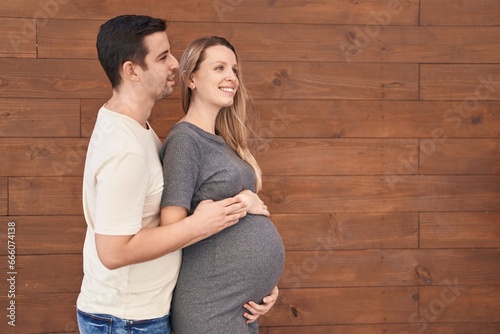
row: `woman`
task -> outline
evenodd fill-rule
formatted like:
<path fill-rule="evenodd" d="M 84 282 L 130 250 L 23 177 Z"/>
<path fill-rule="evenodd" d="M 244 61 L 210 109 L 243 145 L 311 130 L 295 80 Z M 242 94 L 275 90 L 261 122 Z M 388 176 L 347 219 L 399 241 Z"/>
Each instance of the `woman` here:
<path fill-rule="evenodd" d="M 188 46 L 181 59 L 180 68 L 182 101 L 185 117 L 173 127 L 164 144 L 160 153 L 164 166 L 164 189 L 162 199 L 162 221 L 167 223 L 177 221 L 190 215 L 201 201 L 209 198 L 215 200 L 234 196 L 244 190 L 259 192 L 262 182 L 260 168 L 247 147 L 248 133 L 246 114 L 248 94 L 241 77 L 241 64 L 234 48 L 225 38 L 215 37 L 198 38 Z M 235 225 L 184 249 L 181 270 L 174 294 L 172 308 L 172 327 L 176 334 L 216 333 L 221 334 L 258 333 L 258 322 L 247 323 L 242 315 L 245 310 L 242 306 L 249 300 L 260 302 L 276 285 L 283 271 L 284 251 L 282 240 L 270 219 L 260 210 L 250 208 L 247 215 Z"/>

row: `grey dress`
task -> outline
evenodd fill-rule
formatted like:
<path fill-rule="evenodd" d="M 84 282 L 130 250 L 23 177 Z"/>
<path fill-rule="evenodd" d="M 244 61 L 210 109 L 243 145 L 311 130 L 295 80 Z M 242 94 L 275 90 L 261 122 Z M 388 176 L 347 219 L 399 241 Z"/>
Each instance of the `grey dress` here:
<path fill-rule="evenodd" d="M 284 261 L 284 250 L 282 240 L 271 220 L 266 216 L 249 214 L 235 225 L 184 249 L 181 269 L 172 302 L 172 328 L 175 334 L 235 334 L 258 333 L 258 322 L 246 325 L 243 304 L 251 300 L 261 303 L 263 297 L 267 296 L 278 282 L 283 271 Z M 188 214 L 192 213 L 200 202 L 206 199 L 219 200 L 237 195 L 241 191 L 247 189 L 255 191 L 255 175 L 252 168 L 232 151 L 220 136 L 208 133 L 190 123 L 182 122 L 174 126 L 163 145 L 160 155 L 164 165 L 164 188 L 161 206 L 181 206 L 188 209 Z"/>

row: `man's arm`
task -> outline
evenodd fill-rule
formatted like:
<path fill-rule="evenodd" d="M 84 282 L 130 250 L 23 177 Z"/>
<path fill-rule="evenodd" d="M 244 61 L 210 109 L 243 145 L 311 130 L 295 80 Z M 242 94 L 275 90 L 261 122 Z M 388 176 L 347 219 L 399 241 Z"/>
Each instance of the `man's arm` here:
<path fill-rule="evenodd" d="M 175 251 L 218 232 L 221 230 L 237 223 L 239 219 L 246 215 L 246 204 L 236 197 L 215 202 L 211 201 L 203 201 L 191 216 L 170 224 L 153 228 L 144 228 L 134 235 L 122 236 L 115 236 L 96 234 L 95 239 L 98 256 L 105 267 L 111 270 L 128 265 L 152 260 L 171 252 Z"/>

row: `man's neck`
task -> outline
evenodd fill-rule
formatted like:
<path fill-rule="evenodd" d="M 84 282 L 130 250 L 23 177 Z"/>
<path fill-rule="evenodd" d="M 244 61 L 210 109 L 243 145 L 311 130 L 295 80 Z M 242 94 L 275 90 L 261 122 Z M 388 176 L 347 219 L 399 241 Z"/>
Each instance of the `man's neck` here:
<path fill-rule="evenodd" d="M 150 99 L 138 96 L 138 94 L 134 94 L 134 91 L 129 92 L 123 91 L 118 91 L 114 90 L 113 95 L 106 104 L 106 108 L 110 110 L 130 117 L 136 121 L 145 128 L 148 128 L 146 123 L 150 116 L 152 108 L 153 108 L 155 101 Z"/>

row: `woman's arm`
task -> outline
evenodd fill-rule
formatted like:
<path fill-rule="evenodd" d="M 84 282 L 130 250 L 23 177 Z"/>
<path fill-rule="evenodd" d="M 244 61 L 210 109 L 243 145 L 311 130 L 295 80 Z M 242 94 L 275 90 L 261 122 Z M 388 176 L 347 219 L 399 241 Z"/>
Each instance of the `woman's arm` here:
<path fill-rule="evenodd" d="M 279 293 L 278 287 L 275 286 L 270 295 L 266 296 L 263 300 L 263 304 L 258 304 L 252 301 L 251 301 L 243 306 L 251 313 L 244 313 L 244 317 L 247 318 L 247 324 L 251 323 L 258 319 L 258 317 L 265 314 L 270 310 L 277 300 Z"/>
<path fill-rule="evenodd" d="M 244 190 L 239 193 L 236 197 L 241 199 L 242 202 L 246 204 L 247 209 L 247 213 L 252 214 L 268 216 L 269 218 L 270 214 L 267 207 L 257 194 L 249 190 Z"/>

